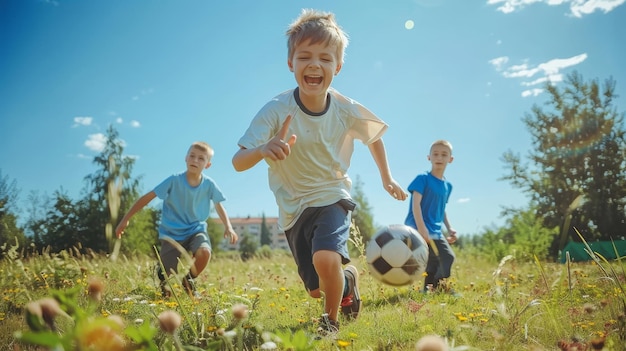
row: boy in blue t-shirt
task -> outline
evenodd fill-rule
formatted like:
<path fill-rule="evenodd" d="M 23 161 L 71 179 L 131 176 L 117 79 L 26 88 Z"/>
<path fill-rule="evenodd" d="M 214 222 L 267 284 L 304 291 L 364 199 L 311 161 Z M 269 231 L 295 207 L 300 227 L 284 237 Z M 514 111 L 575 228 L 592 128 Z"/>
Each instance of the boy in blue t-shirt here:
<path fill-rule="evenodd" d="M 447 140 L 437 140 L 431 146 L 428 158 L 432 166 L 431 171 L 419 174 L 409 185 L 408 190 L 411 195 L 411 202 L 405 224 L 414 228 L 418 231 L 429 245 L 429 257 L 426 269 L 427 275 L 424 282 L 424 292 L 428 292 L 429 288 L 450 291 L 449 287 L 441 286 L 443 281 L 450 277 L 455 255 L 450 245 L 456 242 L 456 232 L 451 226 L 448 220 L 445 209 L 452 190 L 452 184 L 444 178 L 444 173 L 447 165 L 453 161 L 452 146 Z M 449 236 L 444 237 L 442 228 L 445 224 Z"/>
<path fill-rule="evenodd" d="M 207 220 L 210 214 L 210 205 L 212 201 L 218 215 L 225 227 L 224 236 L 234 243 L 238 240 L 238 236 L 233 229 L 225 209 L 221 203 L 226 199 L 213 180 L 201 172 L 210 167 L 213 150 L 206 142 L 194 142 L 189 149 L 185 158 L 187 172 L 172 175 L 136 201 L 119 223 L 116 229 L 117 238 L 120 238 L 133 215 L 142 209 L 156 197 L 163 200 L 161 220 L 158 228 L 159 238 L 161 242 L 160 258 L 167 274 L 176 273 L 178 261 L 182 253 L 180 247 L 191 252 L 195 261 L 183 281 L 183 285 L 190 295 L 197 296 L 193 281 L 205 268 L 211 257 L 211 244 L 207 231 Z M 165 281 L 165 277 L 159 265 L 158 274 L 161 281 L 161 288 L 164 296 L 169 296 Z"/>

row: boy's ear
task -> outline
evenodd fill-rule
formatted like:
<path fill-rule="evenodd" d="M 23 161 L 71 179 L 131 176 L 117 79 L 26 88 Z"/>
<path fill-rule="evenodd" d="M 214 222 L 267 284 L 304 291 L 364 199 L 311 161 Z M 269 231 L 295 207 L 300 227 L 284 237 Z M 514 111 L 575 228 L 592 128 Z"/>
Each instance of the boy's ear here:
<path fill-rule="evenodd" d="M 335 76 L 338 75 L 342 67 L 342 63 L 339 63 L 336 68 L 335 72 Z"/>
<path fill-rule="evenodd" d="M 205 167 L 205 169 L 208 169 L 211 165 L 213 163 L 210 162 L 209 161 Z"/>
<path fill-rule="evenodd" d="M 290 71 L 293 72 L 294 72 L 293 64 L 291 59 L 288 59 L 288 66 Z"/>

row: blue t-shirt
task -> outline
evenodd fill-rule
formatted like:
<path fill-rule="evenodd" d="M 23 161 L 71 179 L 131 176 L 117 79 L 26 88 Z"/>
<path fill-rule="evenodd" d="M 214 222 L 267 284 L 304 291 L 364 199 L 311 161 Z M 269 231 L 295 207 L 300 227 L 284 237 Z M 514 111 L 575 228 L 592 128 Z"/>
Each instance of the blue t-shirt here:
<path fill-rule="evenodd" d="M 429 237 L 433 239 L 442 239 L 443 235 L 442 230 L 445 213 L 445 208 L 452 190 L 452 184 L 446 180 L 442 180 L 434 176 L 429 172 L 425 172 L 418 175 L 409 185 L 408 190 L 411 195 L 408 214 L 405 220 L 405 224 L 417 229 L 412 207 L 414 191 L 422 194 L 422 199 L 420 205 L 424 221 L 429 233 Z"/>
<path fill-rule="evenodd" d="M 207 232 L 207 220 L 210 214 L 211 202 L 218 203 L 224 201 L 225 197 L 212 179 L 203 174 L 201 182 L 197 187 L 192 187 L 187 181 L 185 172 L 179 174 L 175 174 L 169 177 L 159 184 L 153 190 L 159 199 L 163 200 L 161 222 L 158 229 L 160 239 L 166 237 L 179 241 L 185 239 L 190 235 Z"/>

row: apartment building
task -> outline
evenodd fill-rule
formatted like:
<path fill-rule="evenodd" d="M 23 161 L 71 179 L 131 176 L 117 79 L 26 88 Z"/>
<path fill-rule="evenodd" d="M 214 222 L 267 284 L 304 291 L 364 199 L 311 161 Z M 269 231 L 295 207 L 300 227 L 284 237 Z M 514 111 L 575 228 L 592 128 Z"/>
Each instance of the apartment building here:
<path fill-rule="evenodd" d="M 246 233 L 250 234 L 256 239 L 260 247 L 263 217 L 247 217 L 239 218 L 235 217 L 230 219 L 233 228 L 240 238 Z M 271 242 L 270 247 L 273 249 L 283 249 L 288 251 L 290 250 L 284 232 L 279 229 L 277 217 L 265 217 L 265 223 L 270 235 Z M 222 240 L 220 244 L 220 248 L 226 251 L 230 251 L 239 250 L 239 242 L 233 245 L 226 240 Z M 223 224 L 219 218 L 212 218 L 212 220 L 223 228 Z"/>

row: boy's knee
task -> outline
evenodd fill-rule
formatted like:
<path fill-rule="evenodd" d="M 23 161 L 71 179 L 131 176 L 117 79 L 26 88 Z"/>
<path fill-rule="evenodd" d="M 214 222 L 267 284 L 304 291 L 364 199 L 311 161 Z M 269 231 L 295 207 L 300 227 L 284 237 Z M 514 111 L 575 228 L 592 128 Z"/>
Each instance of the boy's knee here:
<path fill-rule="evenodd" d="M 314 253 L 313 258 L 313 264 L 318 273 L 322 270 L 322 271 L 331 270 L 337 270 L 337 268 L 341 268 L 341 256 L 336 252 L 325 250 L 321 250 Z"/>
<path fill-rule="evenodd" d="M 198 249 L 194 255 L 195 258 L 200 259 L 207 259 L 207 260 L 211 258 L 211 250 L 205 247 L 202 247 Z"/>

